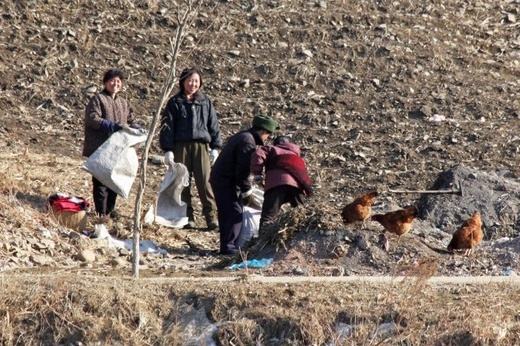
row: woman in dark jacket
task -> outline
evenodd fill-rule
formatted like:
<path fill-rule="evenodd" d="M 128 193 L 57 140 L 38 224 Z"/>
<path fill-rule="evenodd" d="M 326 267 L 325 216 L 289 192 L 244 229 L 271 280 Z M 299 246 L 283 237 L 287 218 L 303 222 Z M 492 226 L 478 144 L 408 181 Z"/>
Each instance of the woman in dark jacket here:
<path fill-rule="evenodd" d="M 190 184 L 182 191 L 181 198 L 187 205 L 187 214 L 189 221 L 185 228 L 195 228 L 194 210 L 192 206 L 191 177 L 194 178 L 202 205 L 202 211 L 209 230 L 215 230 L 218 226 L 215 199 L 209 180 L 211 166 L 215 161 L 222 145 L 222 141 L 216 112 L 209 97 L 200 91 L 202 84 L 202 76 L 199 70 L 195 68 L 182 70 L 179 81 L 180 91 L 169 100 L 162 117 L 162 124 L 159 137 L 161 148 L 166 152 L 171 151 L 174 155 L 174 161 L 186 165 L 190 175 Z"/>

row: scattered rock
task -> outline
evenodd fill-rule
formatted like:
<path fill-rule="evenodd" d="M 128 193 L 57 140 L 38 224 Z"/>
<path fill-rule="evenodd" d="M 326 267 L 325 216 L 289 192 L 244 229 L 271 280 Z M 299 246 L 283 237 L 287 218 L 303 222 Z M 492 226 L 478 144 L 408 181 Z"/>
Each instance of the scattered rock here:
<path fill-rule="evenodd" d="M 294 268 L 293 272 L 295 275 L 306 276 L 308 275 L 308 270 L 304 268 L 299 267 L 295 267 L 297 268 Z"/>
<path fill-rule="evenodd" d="M 46 265 L 52 262 L 53 262 L 52 258 L 42 255 L 31 255 L 29 258 L 31 262 L 32 262 L 37 265 Z"/>
<path fill-rule="evenodd" d="M 110 265 L 114 267 L 122 266 L 126 266 L 128 262 L 127 261 L 127 260 L 122 257 L 117 257 L 110 260 Z"/>
<path fill-rule="evenodd" d="M 76 255 L 76 259 L 82 262 L 89 263 L 93 263 L 96 259 L 95 253 L 91 250 L 90 249 L 86 249 L 84 250 L 83 250 Z"/>
<path fill-rule="evenodd" d="M 342 267 L 338 267 L 333 269 L 332 274 L 334 276 L 344 276 L 345 272 L 345 269 Z"/>

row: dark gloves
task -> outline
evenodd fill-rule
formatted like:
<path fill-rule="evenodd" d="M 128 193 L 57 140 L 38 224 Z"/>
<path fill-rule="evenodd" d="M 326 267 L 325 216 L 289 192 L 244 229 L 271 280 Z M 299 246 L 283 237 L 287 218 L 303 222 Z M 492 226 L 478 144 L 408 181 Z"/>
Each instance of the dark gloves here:
<path fill-rule="evenodd" d="M 118 131 L 122 129 L 122 126 L 118 124 L 108 120 L 104 119 L 101 124 L 100 126 L 100 130 L 105 131 L 103 132 L 113 133 Z"/>
<path fill-rule="evenodd" d="M 127 124 L 123 124 L 121 125 L 117 123 L 104 119 L 100 125 L 100 129 L 105 132 L 112 133 L 122 130 L 130 134 L 137 135 L 141 135 L 146 133 L 146 130 L 140 127 L 131 127 Z"/>
<path fill-rule="evenodd" d="M 115 123 L 113 123 L 113 130 L 114 128 L 113 132 L 116 132 L 124 128 L 119 124 Z"/>

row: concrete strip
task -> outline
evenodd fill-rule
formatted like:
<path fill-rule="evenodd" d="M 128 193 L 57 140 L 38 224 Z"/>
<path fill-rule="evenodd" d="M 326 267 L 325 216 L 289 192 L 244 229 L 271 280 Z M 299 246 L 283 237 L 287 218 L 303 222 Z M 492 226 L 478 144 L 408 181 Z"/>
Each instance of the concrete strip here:
<path fill-rule="evenodd" d="M 388 276 L 342 276 L 334 277 L 312 276 L 281 276 L 277 277 L 252 274 L 238 273 L 234 276 L 196 277 L 186 276 L 164 277 L 143 277 L 135 279 L 144 282 L 155 282 L 159 283 L 166 282 L 228 282 L 244 280 L 263 283 L 335 283 L 339 282 L 347 283 L 351 282 L 356 283 L 391 283 L 415 280 L 416 277 L 410 276 L 409 277 L 403 276 L 396 277 Z M 520 283 L 520 276 L 495 276 L 461 277 L 435 276 L 428 279 L 428 282 L 434 284 L 477 284 L 482 285 L 494 283 L 516 284 Z M 0 280 L 8 279 L 25 278 L 31 277 L 35 279 L 41 279 L 47 277 L 51 277 L 55 278 L 61 276 L 58 274 L 41 274 L 37 275 L 19 274 L 0 274 Z"/>
<path fill-rule="evenodd" d="M 332 277 L 324 277 L 318 276 L 308 277 L 304 276 L 300 277 L 290 277 L 286 276 L 280 277 L 269 277 L 252 274 L 253 275 L 240 275 L 229 277 L 186 277 L 154 278 L 144 278 L 140 280 L 167 281 L 189 281 L 198 282 L 202 281 L 209 282 L 222 282 L 244 280 L 266 283 L 331 283 L 342 282 L 346 283 L 353 282 L 380 283 L 387 283 L 398 282 L 415 279 L 415 277 L 406 277 L 402 276 L 398 277 L 386 276 L 354 276 Z M 520 283 L 520 276 L 492 276 L 470 277 L 452 277 L 440 276 L 438 277 L 432 277 L 427 280 L 431 284 L 479 284 L 502 283 L 507 283 L 516 284 Z"/>

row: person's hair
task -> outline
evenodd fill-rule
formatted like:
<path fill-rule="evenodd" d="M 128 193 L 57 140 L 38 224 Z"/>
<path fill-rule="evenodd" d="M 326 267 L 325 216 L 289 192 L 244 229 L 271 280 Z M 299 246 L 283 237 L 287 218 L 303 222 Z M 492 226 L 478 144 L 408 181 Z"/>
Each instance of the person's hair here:
<path fill-rule="evenodd" d="M 199 69 L 195 67 L 191 67 L 193 68 L 185 68 L 181 73 L 179 79 L 179 85 L 180 89 L 183 94 L 185 93 L 184 82 L 187 78 L 194 74 L 198 74 L 200 80 L 199 91 L 203 84 L 203 82 L 202 75 Z"/>
<path fill-rule="evenodd" d="M 290 138 L 288 136 L 284 136 L 283 135 L 276 137 L 273 142 L 273 145 L 277 145 L 285 143 L 290 143 Z"/>
<path fill-rule="evenodd" d="M 125 78 L 125 75 L 123 71 L 116 69 L 111 69 L 107 71 L 106 71 L 103 78 L 103 84 L 116 77 L 118 77 L 122 80 L 126 79 Z"/>

